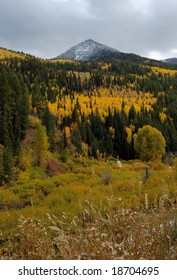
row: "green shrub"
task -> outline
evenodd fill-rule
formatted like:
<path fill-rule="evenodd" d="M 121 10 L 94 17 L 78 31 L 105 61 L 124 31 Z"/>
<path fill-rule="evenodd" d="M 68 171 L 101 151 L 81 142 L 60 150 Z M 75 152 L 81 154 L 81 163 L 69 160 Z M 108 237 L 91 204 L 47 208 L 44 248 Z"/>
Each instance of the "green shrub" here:
<path fill-rule="evenodd" d="M 27 202 L 23 199 L 20 198 L 20 197 L 9 190 L 7 189 L 0 189 L 0 210 L 7 210 L 16 209 L 20 209 L 26 206 Z"/>

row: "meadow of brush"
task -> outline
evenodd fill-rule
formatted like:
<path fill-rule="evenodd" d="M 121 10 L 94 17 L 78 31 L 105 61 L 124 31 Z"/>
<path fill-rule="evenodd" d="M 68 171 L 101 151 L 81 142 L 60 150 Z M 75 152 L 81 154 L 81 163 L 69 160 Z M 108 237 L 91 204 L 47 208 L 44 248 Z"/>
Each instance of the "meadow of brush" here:
<path fill-rule="evenodd" d="M 18 172 L 17 179 L 11 182 L 10 188 L 0 187 L 0 226 L 1 230 L 0 245 L 0 259 L 7 259 L 177 259 L 177 205 L 177 166 L 175 159 L 172 166 L 154 162 L 144 163 L 138 160 L 121 162 L 123 167 L 119 167 L 115 159 L 111 159 L 104 161 L 70 158 L 65 163 L 61 163 L 61 173 L 53 176 L 48 176 L 45 167 L 38 167 L 30 165 L 24 170 Z M 146 172 L 148 167 L 148 179 Z"/>

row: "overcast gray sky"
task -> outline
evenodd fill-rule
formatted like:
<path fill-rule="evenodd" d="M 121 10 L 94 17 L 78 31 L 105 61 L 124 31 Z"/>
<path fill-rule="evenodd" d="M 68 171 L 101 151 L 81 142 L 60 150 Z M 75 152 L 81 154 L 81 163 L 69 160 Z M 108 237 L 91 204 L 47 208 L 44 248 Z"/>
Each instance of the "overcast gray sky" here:
<path fill-rule="evenodd" d="M 44 58 L 51 58 L 56 56 L 65 51 L 72 46 L 87 39 L 92 39 L 124 52 L 132 52 L 144 56 L 158 59 L 172 57 L 177 57 L 177 0 L 0 0 L 0 47 L 26 52 Z"/>

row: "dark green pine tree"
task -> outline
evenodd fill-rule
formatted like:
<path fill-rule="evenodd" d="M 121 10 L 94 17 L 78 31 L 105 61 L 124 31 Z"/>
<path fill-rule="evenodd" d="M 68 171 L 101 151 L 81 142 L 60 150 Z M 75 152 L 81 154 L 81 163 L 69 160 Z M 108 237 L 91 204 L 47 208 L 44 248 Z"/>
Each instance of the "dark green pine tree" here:
<path fill-rule="evenodd" d="M 18 109 L 20 116 L 20 121 L 21 135 L 21 139 L 24 139 L 26 134 L 26 130 L 28 125 L 28 120 L 30 107 L 29 102 L 29 92 L 27 87 L 25 83 L 24 82 L 23 78 L 20 74 L 19 78 L 21 86 L 21 95 L 19 100 Z"/>
<path fill-rule="evenodd" d="M 64 128 L 63 134 L 62 145 L 62 149 L 66 149 L 68 146 L 68 142 L 65 129 Z"/>
<path fill-rule="evenodd" d="M 86 131 L 86 143 L 89 144 L 87 145 L 91 147 L 92 143 L 94 139 L 94 137 L 90 126 L 87 121 L 85 125 Z"/>
<path fill-rule="evenodd" d="M 110 107 L 108 107 L 108 115 L 105 119 L 105 125 L 107 128 L 112 127 L 113 127 L 113 118 Z"/>
<path fill-rule="evenodd" d="M 79 121 L 79 116 L 78 105 L 77 103 L 74 107 L 73 111 L 72 112 L 71 121 L 74 123 Z"/>
<path fill-rule="evenodd" d="M 11 73 L 10 78 L 10 84 L 12 89 L 11 96 L 11 101 L 12 119 L 12 133 L 11 138 L 12 136 L 13 150 L 13 154 L 19 154 L 20 150 L 21 131 L 20 124 L 20 117 L 19 110 L 21 94 L 21 88 L 19 80 L 17 77 L 18 76 L 14 73 Z"/>
<path fill-rule="evenodd" d="M 90 116 L 91 125 L 91 129 L 94 135 L 98 141 L 103 139 L 104 135 L 104 124 L 102 122 L 98 112 L 93 113 L 93 111 Z"/>
<path fill-rule="evenodd" d="M 134 136 L 132 132 L 132 135 L 131 142 L 129 148 L 130 146 L 130 159 L 135 159 L 135 154 L 134 143 L 134 139 L 133 135 Z"/>
<path fill-rule="evenodd" d="M 71 140 L 73 144 L 76 148 L 76 155 L 81 155 L 83 151 L 82 149 L 82 145 L 80 132 L 78 127 L 77 127 L 73 129 L 71 135 Z"/>
<path fill-rule="evenodd" d="M 11 99 L 11 96 L 12 90 L 8 82 L 7 77 L 7 72 L 4 71 L 4 72 L 0 74 L 0 144 L 4 145 L 5 147 L 10 146 L 8 147 L 12 147 L 11 139 L 12 133 L 12 115 L 11 104 L 15 105 L 14 104 L 14 100 Z"/>
<path fill-rule="evenodd" d="M 41 112 L 43 109 L 45 103 L 46 97 L 41 94 L 41 90 L 40 85 L 37 78 L 36 77 L 34 84 L 32 88 L 32 106 L 33 112 L 35 108 L 39 117 L 41 116 Z"/>
<path fill-rule="evenodd" d="M 134 123 L 136 116 L 136 111 L 134 106 L 133 103 L 130 109 L 128 114 L 128 118 L 129 124 L 134 124 Z"/>
<path fill-rule="evenodd" d="M 50 87 L 52 86 L 49 86 L 47 94 L 47 97 L 48 101 L 52 102 L 50 103 L 55 103 L 56 101 L 56 95 L 55 91 Z"/>
<path fill-rule="evenodd" d="M 115 112 L 114 115 L 114 126 L 115 130 L 114 141 L 114 148 L 115 156 L 117 156 L 117 155 L 121 158 L 127 160 L 130 158 L 130 145 L 127 141 L 127 136 L 124 123 L 124 117 L 122 120 L 122 116 L 117 112 Z"/>
<path fill-rule="evenodd" d="M 78 73 L 77 82 L 77 90 L 78 92 L 82 92 L 83 91 L 82 86 L 81 78 L 79 74 Z"/>
<path fill-rule="evenodd" d="M 96 140 L 97 139 L 94 139 L 91 145 L 90 155 L 92 156 L 96 159 L 98 159 L 98 155 L 97 152 L 98 148 L 98 144 Z"/>
<path fill-rule="evenodd" d="M 12 162 L 12 133 L 12 115 L 11 104 L 13 104 L 13 99 L 12 101 L 11 96 L 12 90 L 8 82 L 7 76 L 8 76 L 7 72 L 3 71 L 0 75 L 0 144 L 4 145 L 3 160 L 3 164 L 4 176 L 7 180 L 11 174 Z"/>
<path fill-rule="evenodd" d="M 113 155 L 113 151 L 114 147 L 113 143 L 112 139 L 113 140 L 111 135 L 107 130 L 104 137 L 104 151 L 102 151 L 106 153 L 106 156 Z"/>
<path fill-rule="evenodd" d="M 176 152 L 177 150 L 177 130 L 175 128 L 174 124 L 170 119 L 166 125 L 165 123 L 165 127 L 167 131 L 168 135 L 168 137 L 169 141 L 166 140 L 166 147 L 167 151 L 174 152 Z"/>
<path fill-rule="evenodd" d="M 86 123 L 84 122 L 83 124 L 82 121 L 79 125 L 79 129 L 82 141 L 86 143 L 87 138 L 86 127 Z"/>

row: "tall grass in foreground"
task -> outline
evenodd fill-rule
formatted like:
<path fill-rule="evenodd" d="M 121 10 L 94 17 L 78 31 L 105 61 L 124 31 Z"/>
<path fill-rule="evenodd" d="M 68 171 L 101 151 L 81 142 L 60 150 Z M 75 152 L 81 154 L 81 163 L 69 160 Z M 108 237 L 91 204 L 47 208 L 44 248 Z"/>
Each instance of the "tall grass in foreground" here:
<path fill-rule="evenodd" d="M 87 201 L 87 207 L 83 208 L 77 216 L 69 223 L 68 218 L 64 213 L 61 220 L 54 216 L 47 214 L 48 218 L 48 225 L 45 225 L 39 220 L 23 218 L 19 219 L 16 230 L 6 239 L 1 238 L 0 255 L 0 259 L 82 259 L 108 259 L 112 260 L 121 259 L 177 259 L 177 206 L 165 195 L 160 198 L 155 208 L 148 209 L 148 197 L 145 195 L 145 207 L 141 210 L 124 209 L 122 205 L 122 201 L 113 197 L 105 204 L 97 208 L 91 203 Z"/>

